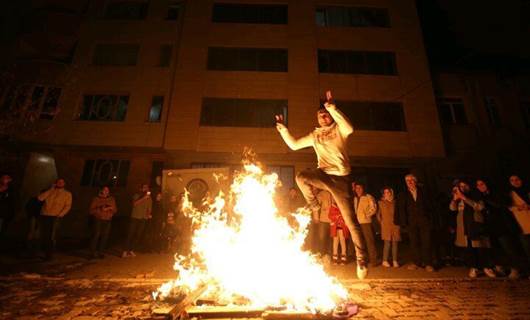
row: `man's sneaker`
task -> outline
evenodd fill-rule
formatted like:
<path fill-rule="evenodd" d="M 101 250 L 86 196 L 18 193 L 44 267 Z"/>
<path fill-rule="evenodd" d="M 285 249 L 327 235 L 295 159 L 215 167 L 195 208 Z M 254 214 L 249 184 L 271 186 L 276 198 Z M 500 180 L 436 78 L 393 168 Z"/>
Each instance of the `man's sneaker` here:
<path fill-rule="evenodd" d="M 487 276 L 491 278 L 496 278 L 496 275 L 494 271 L 490 268 L 484 268 L 483 270 L 486 275 Z"/>
<path fill-rule="evenodd" d="M 133 251 L 129 251 L 129 256 L 132 257 L 136 257 L 136 255 Z"/>
<path fill-rule="evenodd" d="M 418 269 L 418 266 L 416 264 L 412 263 L 406 267 L 408 268 L 406 269 L 413 271 Z"/>
<path fill-rule="evenodd" d="M 129 256 L 128 251 L 123 251 L 122 255 L 120 256 L 123 258 L 127 258 Z"/>
<path fill-rule="evenodd" d="M 383 261 L 382 264 L 383 267 L 388 267 L 386 268 L 391 267 L 390 263 L 387 261 Z"/>
<path fill-rule="evenodd" d="M 358 279 L 362 280 L 366 278 L 368 271 L 367 267 L 363 264 L 360 264 L 358 261 L 357 265 L 357 269 L 356 270 Z"/>
<path fill-rule="evenodd" d="M 429 272 L 434 272 L 435 270 L 433 266 L 429 265 L 428 264 L 425 268 L 426 271 Z"/>
<path fill-rule="evenodd" d="M 519 279 L 520 276 L 518 270 L 514 268 L 511 268 L 510 274 L 508 276 L 509 279 L 514 279 L 512 280 Z"/>
<path fill-rule="evenodd" d="M 476 278 L 478 274 L 478 270 L 475 268 L 471 268 L 468 275 L 469 275 L 470 278 Z"/>

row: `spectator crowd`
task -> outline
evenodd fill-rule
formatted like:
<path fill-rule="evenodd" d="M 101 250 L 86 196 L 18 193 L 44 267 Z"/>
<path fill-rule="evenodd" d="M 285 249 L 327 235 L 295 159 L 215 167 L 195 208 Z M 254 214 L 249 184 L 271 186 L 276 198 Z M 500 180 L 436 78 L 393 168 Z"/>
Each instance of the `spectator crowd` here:
<path fill-rule="evenodd" d="M 464 264 L 469 268 L 469 277 L 474 278 L 482 274 L 488 277 L 504 276 L 514 279 L 529 275 L 530 257 L 530 190 L 524 184 L 520 176 L 512 174 L 507 181 L 507 188 L 496 190 L 486 178 L 455 180 L 449 197 L 442 193 L 434 199 L 419 183 L 415 175 L 409 174 L 404 177 L 405 191 L 395 194 L 395 186 L 382 186 L 380 194 L 375 196 L 366 192 L 366 186 L 358 181 L 351 183 L 351 200 L 354 210 L 351 220 L 360 226 L 361 234 L 367 249 L 369 266 L 381 266 L 387 268 L 399 268 L 405 263 L 407 269 L 433 272 L 445 266 Z M 160 252 L 172 252 L 184 250 L 189 245 L 191 224 L 182 212 L 183 194 L 170 196 L 166 200 L 161 191 L 151 192 L 149 185 L 143 184 L 133 196 L 126 237 L 123 242 L 120 257 L 133 259 L 139 251 Z M 66 188 L 66 181 L 59 177 L 51 187 L 41 192 L 26 203 L 27 223 L 26 245 L 29 251 L 35 253 L 42 250 L 44 260 L 53 259 L 62 218 L 69 213 L 72 205 L 72 195 Z M 335 264 L 347 264 L 352 258 L 353 244 L 347 240 L 352 236 L 336 201 L 329 191 L 311 189 L 319 206 L 311 206 L 312 220 L 306 245 L 308 249 Z M 87 211 L 90 218 L 90 238 L 88 246 L 90 259 L 105 258 L 113 218 L 120 209 L 109 187 L 103 185 L 93 198 Z M 0 177 L 0 239 L 4 239 L 6 231 L 14 217 L 17 197 L 11 185 L 12 179 L 8 174 Z M 297 188 L 291 188 L 286 197 L 278 203 L 279 211 L 289 219 L 289 215 L 307 204 Z M 402 239 L 408 239 L 409 262 L 400 257 Z"/>

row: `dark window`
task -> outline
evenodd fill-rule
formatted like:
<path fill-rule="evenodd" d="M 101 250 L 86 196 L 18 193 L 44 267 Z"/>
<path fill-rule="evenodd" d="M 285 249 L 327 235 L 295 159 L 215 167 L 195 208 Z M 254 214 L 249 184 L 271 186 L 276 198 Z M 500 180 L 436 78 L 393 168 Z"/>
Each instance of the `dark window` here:
<path fill-rule="evenodd" d="M 484 99 L 484 103 L 490 125 L 494 127 L 500 127 L 501 125 L 501 121 L 500 119 L 498 107 L 495 98 L 491 97 L 485 97 Z"/>
<path fill-rule="evenodd" d="M 247 99 L 213 98 L 203 98 L 200 123 L 201 126 L 226 127 L 257 127 L 266 128 L 275 126 L 274 116 L 279 114 L 283 115 L 287 123 L 287 100 L 269 100 Z"/>
<path fill-rule="evenodd" d="M 81 180 L 81 186 L 101 187 L 102 186 L 124 187 L 127 185 L 127 181 L 130 165 L 130 160 L 115 160 L 99 159 L 97 160 L 86 160 L 85 163 L 83 173 Z"/>
<path fill-rule="evenodd" d="M 171 2 L 168 6 L 167 15 L 166 20 L 171 20 L 173 21 L 178 20 L 180 12 L 181 12 L 182 8 L 182 3 L 178 2 Z"/>
<path fill-rule="evenodd" d="M 212 21 L 219 23 L 238 23 L 261 24 L 287 24 L 288 20 L 288 14 L 287 5 L 264 5 L 238 4 L 218 3 L 213 5 Z"/>
<path fill-rule="evenodd" d="M 460 125 L 465 125 L 468 123 L 463 102 L 461 98 L 442 98 L 438 100 L 438 105 L 441 121 L 445 125 L 455 124 Z"/>
<path fill-rule="evenodd" d="M 78 120 L 98 121 L 124 121 L 126 116 L 129 98 L 128 96 L 108 95 L 84 95 L 82 107 Z"/>
<path fill-rule="evenodd" d="M 100 44 L 95 47 L 93 58 L 93 64 L 100 66 L 136 66 L 139 52 L 139 45 L 135 44 Z"/>
<path fill-rule="evenodd" d="M 233 71 L 251 71 L 274 72 L 288 72 L 288 54 L 287 49 L 240 48 L 229 48 L 211 47 L 208 51 L 208 60 L 207 64 L 208 70 Z"/>
<path fill-rule="evenodd" d="M 523 115 L 523 120 L 527 129 L 528 127 L 530 130 L 530 100 L 524 100 L 520 102 L 521 110 L 521 111 Z"/>
<path fill-rule="evenodd" d="M 406 131 L 406 126 L 402 104 L 397 102 L 370 102 L 348 101 L 337 101 L 336 104 L 351 121 L 355 129 L 362 130 L 389 131 Z"/>
<path fill-rule="evenodd" d="M 164 97 L 162 96 L 155 96 L 152 98 L 152 102 L 149 111 L 149 116 L 148 121 L 151 122 L 160 122 L 161 120 L 162 110 L 164 101 Z"/>
<path fill-rule="evenodd" d="M 160 53 L 158 65 L 160 67 L 167 67 L 170 65 L 172 56 L 172 45 L 162 45 L 160 48 Z"/>
<path fill-rule="evenodd" d="M 391 52 L 364 52 L 356 51 L 334 50 L 318 50 L 318 55 L 319 73 L 326 73 L 349 74 L 363 74 L 386 75 L 397 75 L 397 71 L 395 58 L 395 54 Z"/>
<path fill-rule="evenodd" d="M 104 17 L 107 19 L 126 20 L 138 20 L 145 19 L 147 13 L 148 3 L 144 1 L 112 1 L 107 5 Z"/>
<path fill-rule="evenodd" d="M 47 87 L 39 85 L 20 85 L 18 86 L 12 86 L 7 89 L 2 101 L 1 108 L 4 117 L 17 118 L 22 114 L 26 114 L 31 119 L 38 119 L 52 120 L 59 111 L 58 103 L 61 93 L 61 88 L 51 87 Z"/>
<path fill-rule="evenodd" d="M 390 20 L 388 10 L 383 8 L 371 8 L 349 7 L 343 7 L 331 6 L 329 7 L 318 7 L 316 11 L 316 22 L 318 26 L 345 27 L 390 27 Z"/>

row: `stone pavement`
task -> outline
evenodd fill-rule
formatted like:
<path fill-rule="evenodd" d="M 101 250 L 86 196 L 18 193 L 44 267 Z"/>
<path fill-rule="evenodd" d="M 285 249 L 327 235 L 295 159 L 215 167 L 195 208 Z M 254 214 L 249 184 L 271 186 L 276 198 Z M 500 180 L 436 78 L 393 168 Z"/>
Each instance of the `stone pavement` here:
<path fill-rule="evenodd" d="M 0 269 L 0 319 L 85 319 L 154 319 L 152 309 L 165 306 L 152 301 L 151 294 L 162 282 L 174 276 L 171 267 L 172 257 L 168 255 L 145 254 L 127 260 L 112 256 L 102 260 L 91 261 L 71 254 L 58 256 L 55 261 L 44 263 L 37 260 L 1 260 L 4 264 Z M 463 268 L 445 268 L 435 273 L 428 273 L 422 270 L 414 272 L 405 268 L 393 269 L 379 267 L 370 269 L 369 279 L 362 281 L 354 280 L 354 264 L 343 266 L 330 266 L 327 272 L 337 277 L 349 288 L 352 301 L 360 305 L 360 313 L 353 319 L 530 319 L 530 280 L 516 280 L 479 278 L 473 280 L 466 278 L 467 270 Z"/>

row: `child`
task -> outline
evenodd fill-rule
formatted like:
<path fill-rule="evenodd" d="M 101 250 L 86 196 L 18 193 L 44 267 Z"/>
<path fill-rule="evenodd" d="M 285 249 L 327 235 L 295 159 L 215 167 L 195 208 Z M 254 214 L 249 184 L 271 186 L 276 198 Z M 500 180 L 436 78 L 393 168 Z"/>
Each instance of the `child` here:
<path fill-rule="evenodd" d="M 346 264 L 347 260 L 346 247 L 346 241 L 349 237 L 349 232 L 346 226 L 340 211 L 337 205 L 332 198 L 331 206 L 329 210 L 330 228 L 330 234 L 333 240 L 333 253 L 332 260 L 333 264 L 337 264 L 339 262 L 338 251 L 339 241 L 341 248 L 341 253 L 340 264 Z"/>

